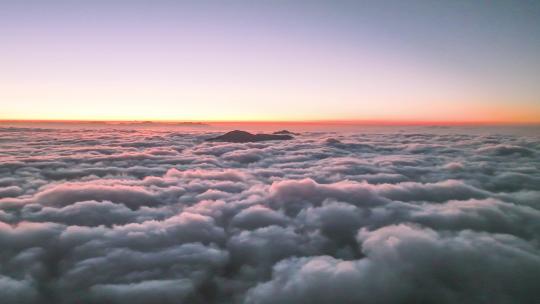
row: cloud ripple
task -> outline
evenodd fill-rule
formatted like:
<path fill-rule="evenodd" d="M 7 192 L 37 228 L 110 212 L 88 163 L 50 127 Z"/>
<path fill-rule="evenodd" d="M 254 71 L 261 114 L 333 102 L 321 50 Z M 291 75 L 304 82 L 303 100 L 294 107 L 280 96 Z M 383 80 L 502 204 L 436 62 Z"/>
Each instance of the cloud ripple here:
<path fill-rule="evenodd" d="M 389 130 L 376 133 L 303 133 L 291 141 L 235 144 L 203 141 L 213 135 L 203 131 L 180 133 L 170 130 L 102 130 L 0 128 L 0 298 L 3 303 L 314 303 L 538 303 L 540 275 L 540 139 L 536 136 L 478 133 L 460 129 Z"/>

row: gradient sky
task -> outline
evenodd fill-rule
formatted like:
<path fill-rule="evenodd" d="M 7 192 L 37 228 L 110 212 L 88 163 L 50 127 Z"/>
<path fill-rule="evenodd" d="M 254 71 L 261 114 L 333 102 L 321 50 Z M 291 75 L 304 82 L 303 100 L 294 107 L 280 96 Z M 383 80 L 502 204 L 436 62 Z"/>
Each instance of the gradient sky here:
<path fill-rule="evenodd" d="M 0 0 L 0 119 L 169 120 L 349 120 L 523 122 L 540 122 L 540 1 L 226 1 L 52 1 Z"/>

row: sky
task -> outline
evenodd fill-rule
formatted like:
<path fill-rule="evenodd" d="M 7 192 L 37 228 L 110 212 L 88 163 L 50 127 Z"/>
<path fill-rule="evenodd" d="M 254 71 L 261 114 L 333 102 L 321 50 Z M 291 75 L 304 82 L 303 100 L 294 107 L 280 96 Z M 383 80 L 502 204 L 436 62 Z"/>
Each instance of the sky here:
<path fill-rule="evenodd" d="M 406 121 L 540 123 L 540 1 L 199 1 L 12 1 L 0 0 L 0 119 L 220 121 Z"/>

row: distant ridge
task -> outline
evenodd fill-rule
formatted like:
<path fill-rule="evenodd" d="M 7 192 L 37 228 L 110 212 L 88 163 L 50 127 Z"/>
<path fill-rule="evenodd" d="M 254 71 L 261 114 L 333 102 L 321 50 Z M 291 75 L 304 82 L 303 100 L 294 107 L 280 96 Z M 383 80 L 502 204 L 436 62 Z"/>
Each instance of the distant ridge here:
<path fill-rule="evenodd" d="M 244 131 L 238 130 L 234 130 L 222 135 L 212 138 L 207 139 L 207 141 L 214 141 L 233 142 L 237 143 L 254 142 L 266 141 L 275 140 L 290 140 L 294 138 L 293 136 L 285 134 L 254 134 Z"/>
<path fill-rule="evenodd" d="M 96 120 L 0 120 L 0 124 L 32 124 L 55 125 L 63 125 L 61 124 L 70 125 L 103 125 L 126 126 L 179 126 L 202 127 L 210 126 L 210 123 L 200 122 L 190 122 L 158 121 L 112 121 L 102 120 L 104 121 Z"/>
<path fill-rule="evenodd" d="M 299 135 L 299 134 L 292 132 L 291 132 L 287 130 L 281 130 L 279 131 L 274 132 L 271 134 L 278 135 Z"/>
<path fill-rule="evenodd" d="M 131 126 L 150 126 L 154 125 L 159 126 L 157 125 L 174 126 L 188 126 L 197 127 L 208 126 L 210 125 L 205 123 L 199 122 L 164 122 L 144 121 L 123 121 L 119 122 L 103 122 L 106 124 L 120 125 Z"/>

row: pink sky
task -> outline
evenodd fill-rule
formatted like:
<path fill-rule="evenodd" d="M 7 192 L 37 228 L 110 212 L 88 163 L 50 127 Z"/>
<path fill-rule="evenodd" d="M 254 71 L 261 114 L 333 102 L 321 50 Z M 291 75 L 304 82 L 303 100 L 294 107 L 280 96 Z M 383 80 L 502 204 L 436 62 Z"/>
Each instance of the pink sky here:
<path fill-rule="evenodd" d="M 152 5 L 119 1 L 112 4 L 100 1 L 74 4 L 52 1 L 47 4 L 30 1 L 23 4 L 0 4 L 0 106 L 0 119 L 110 120 L 229 121 L 310 121 L 314 120 L 383 121 L 505 122 L 510 123 L 540 122 L 540 96 L 538 92 L 540 40 L 535 39 L 537 18 L 533 18 L 536 7 L 515 7 L 511 13 L 503 7 L 483 7 L 477 4 L 470 7 L 420 5 L 412 2 L 406 7 L 397 3 L 385 6 L 369 2 L 351 7 L 304 3 L 247 4 L 223 7 L 216 3 L 199 4 L 160 2 Z"/>

